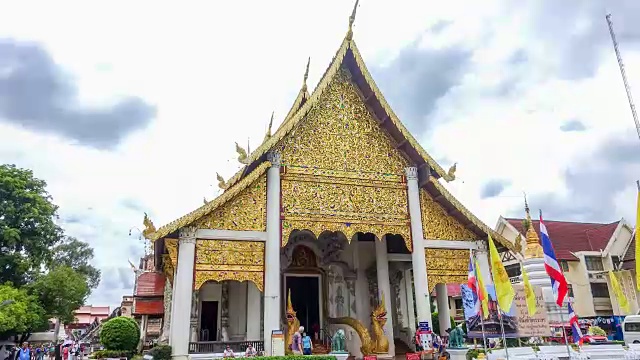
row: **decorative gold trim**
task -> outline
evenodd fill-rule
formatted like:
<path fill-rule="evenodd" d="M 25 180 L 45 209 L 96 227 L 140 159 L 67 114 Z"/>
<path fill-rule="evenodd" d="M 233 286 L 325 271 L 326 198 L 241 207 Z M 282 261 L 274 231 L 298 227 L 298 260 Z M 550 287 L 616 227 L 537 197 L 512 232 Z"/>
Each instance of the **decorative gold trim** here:
<path fill-rule="evenodd" d="M 463 284 L 467 282 L 468 272 L 468 265 L 469 251 L 456 249 L 439 249 L 429 248 L 425 250 L 425 257 L 429 290 L 430 294 L 438 283 L 446 284 L 451 283 L 458 283 Z"/>
<path fill-rule="evenodd" d="M 158 229 L 155 233 L 150 234 L 150 239 L 154 241 L 192 223 L 196 220 L 212 212 L 233 198 L 238 193 L 246 188 L 256 180 L 272 165 L 267 161 L 261 164 L 252 171 L 249 175 L 244 178 L 234 186 L 230 188 L 218 197 L 204 205 L 194 211 L 179 218 Z"/>
<path fill-rule="evenodd" d="M 253 281 L 261 292 L 263 288 L 264 268 L 264 242 L 260 241 L 216 240 L 205 240 L 199 239 L 196 243 L 195 276 L 194 289 L 199 289 L 206 281 L 222 281 L 226 280 L 245 281 Z"/>
<path fill-rule="evenodd" d="M 249 281 L 254 283 L 261 293 L 264 289 L 264 276 L 262 272 L 238 271 L 199 271 L 195 273 L 194 290 L 199 290 L 207 281 L 214 281 L 218 282 L 223 281 L 236 281 L 240 282 Z"/>
<path fill-rule="evenodd" d="M 169 254 L 164 254 L 163 257 L 163 271 L 165 275 L 169 280 L 171 284 L 173 284 L 174 274 L 174 266 Z"/>
<path fill-rule="evenodd" d="M 514 245 L 500 234 L 499 234 L 485 224 L 456 199 L 435 177 L 431 176 L 429 178 L 430 183 L 441 193 L 444 198 L 448 201 L 470 221 L 484 232 L 491 235 L 492 239 L 497 241 L 508 249 L 515 252 Z"/>
<path fill-rule="evenodd" d="M 173 267 L 176 268 L 178 259 L 178 240 L 176 239 L 165 239 L 164 241 L 169 257 L 170 260 Z"/>

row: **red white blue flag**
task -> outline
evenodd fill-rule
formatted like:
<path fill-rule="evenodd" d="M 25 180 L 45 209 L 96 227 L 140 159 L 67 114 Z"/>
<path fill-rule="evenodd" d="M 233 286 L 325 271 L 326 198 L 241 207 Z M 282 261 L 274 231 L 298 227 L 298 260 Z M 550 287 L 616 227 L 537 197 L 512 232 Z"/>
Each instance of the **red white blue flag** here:
<path fill-rule="evenodd" d="M 566 279 L 557 260 L 554 249 L 547 230 L 542 218 L 542 213 L 540 210 L 540 226 L 541 240 L 544 256 L 545 269 L 550 278 L 553 293 L 556 299 L 556 304 L 561 307 L 568 292 L 568 284 Z"/>
<path fill-rule="evenodd" d="M 581 331 L 579 326 L 578 317 L 575 313 L 571 305 L 571 303 L 568 303 L 569 321 L 572 331 L 573 342 L 576 344 L 580 344 L 583 338 Z"/>
<path fill-rule="evenodd" d="M 474 307 L 477 314 L 480 313 L 480 295 L 478 292 L 476 272 L 473 256 L 472 252 L 470 250 L 470 259 L 468 269 L 468 284 L 467 284 L 473 295 Z"/>

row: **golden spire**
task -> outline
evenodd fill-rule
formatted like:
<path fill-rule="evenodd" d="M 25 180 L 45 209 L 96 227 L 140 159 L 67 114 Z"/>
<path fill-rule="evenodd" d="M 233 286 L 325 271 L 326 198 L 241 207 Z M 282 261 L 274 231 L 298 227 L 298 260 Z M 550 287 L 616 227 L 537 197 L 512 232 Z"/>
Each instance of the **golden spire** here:
<path fill-rule="evenodd" d="M 524 253 L 526 259 L 535 258 L 543 258 L 543 250 L 540 244 L 540 240 L 536 232 L 532 222 L 530 214 L 530 210 L 526 198 L 526 193 L 525 195 L 525 207 L 527 228 L 526 231 L 526 247 Z"/>
<path fill-rule="evenodd" d="M 291 300 L 291 292 L 290 288 L 288 292 L 287 305 L 287 309 L 286 313 L 287 315 L 291 315 L 295 317 L 296 313 L 293 308 Z"/>
<path fill-rule="evenodd" d="M 351 16 L 349 18 L 349 26 L 348 31 L 346 37 L 348 41 L 352 40 L 353 36 L 353 32 L 352 30 L 353 24 L 355 20 L 357 8 L 358 6 L 359 0 L 356 0 Z"/>

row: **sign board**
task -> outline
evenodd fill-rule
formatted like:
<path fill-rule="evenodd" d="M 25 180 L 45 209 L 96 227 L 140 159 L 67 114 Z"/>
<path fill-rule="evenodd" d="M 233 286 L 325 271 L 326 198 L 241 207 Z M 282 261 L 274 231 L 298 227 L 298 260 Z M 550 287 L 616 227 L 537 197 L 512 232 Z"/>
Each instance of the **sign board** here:
<path fill-rule="evenodd" d="M 421 331 L 430 331 L 429 323 L 427 322 L 419 322 L 418 327 Z"/>
<path fill-rule="evenodd" d="M 271 339 L 271 348 L 272 352 L 271 356 L 285 356 L 285 343 L 284 332 L 281 330 L 272 330 Z"/>
<path fill-rule="evenodd" d="M 540 287 L 533 287 L 536 299 L 536 306 L 537 310 L 533 317 L 529 316 L 525 296 L 524 285 L 517 284 L 512 286 L 516 293 L 514 303 L 516 310 L 517 322 L 517 335 L 520 337 L 543 337 L 550 336 L 550 326 L 548 320 L 546 308 L 542 290 Z"/>

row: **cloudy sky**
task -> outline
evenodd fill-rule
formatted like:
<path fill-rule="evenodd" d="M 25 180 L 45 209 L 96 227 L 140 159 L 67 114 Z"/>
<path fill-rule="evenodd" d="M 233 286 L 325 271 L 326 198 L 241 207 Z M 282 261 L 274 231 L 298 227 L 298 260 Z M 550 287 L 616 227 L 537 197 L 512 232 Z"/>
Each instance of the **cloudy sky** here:
<path fill-rule="evenodd" d="M 103 281 L 89 300 L 95 305 L 118 305 L 121 296 L 131 292 L 133 278 L 126 259 L 137 260 L 145 250 L 134 227 L 142 227 L 143 212 L 149 212 L 157 227 L 190 211 L 218 194 L 214 173 L 229 177 L 240 167 L 235 160 L 234 142 L 259 144 L 274 110 L 274 126 L 281 122 L 300 87 L 307 57 L 311 56 L 309 87 L 313 88 L 328 65 L 345 34 L 352 3 L 345 0 L 304 1 L 178 2 L 137 1 L 77 2 L 59 0 L 54 3 L 22 1 L 4 4 L 0 17 L 0 161 L 31 169 L 48 183 L 67 232 L 94 245 Z M 400 118 L 444 168 L 458 162 L 458 180 L 446 186 L 491 227 L 499 216 L 522 216 L 522 192 L 526 191 L 533 209 L 542 208 L 549 219 L 611 222 L 623 217 L 634 222 L 635 180 L 640 177 L 640 148 L 605 21 L 605 11 L 611 11 L 631 84 L 640 102 L 640 1 L 597 1 L 568 0 L 455 2 L 362 0 L 353 33 L 373 76 Z"/>

